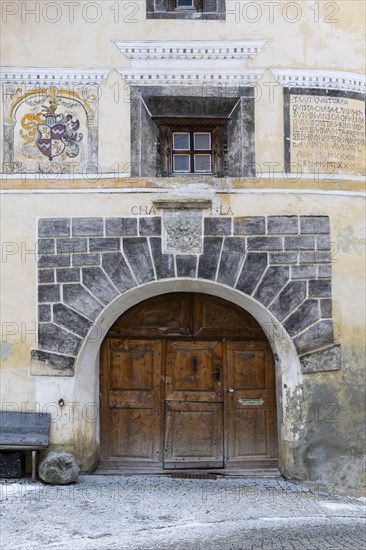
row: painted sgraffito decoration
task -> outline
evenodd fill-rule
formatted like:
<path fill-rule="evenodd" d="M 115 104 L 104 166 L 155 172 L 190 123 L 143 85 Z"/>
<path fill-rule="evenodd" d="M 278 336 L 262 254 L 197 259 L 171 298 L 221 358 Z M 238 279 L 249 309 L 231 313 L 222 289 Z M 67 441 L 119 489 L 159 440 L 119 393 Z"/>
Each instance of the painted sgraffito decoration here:
<path fill-rule="evenodd" d="M 85 119 L 77 102 L 59 100 L 49 97 L 45 105 L 43 97 L 41 106 L 39 100 L 31 100 L 27 105 L 29 110 L 30 103 L 34 104 L 32 112 L 25 112 L 20 118 L 19 139 L 15 134 L 15 149 L 16 157 L 27 166 L 32 159 L 36 163 L 34 171 L 64 171 L 74 165 L 74 169 L 78 170 L 80 165 L 86 164 L 85 127 L 81 132 L 82 126 L 80 119 Z"/>
<path fill-rule="evenodd" d="M 79 120 L 73 120 L 73 115 L 56 114 L 57 104 L 56 100 L 50 100 L 49 107 L 44 106 L 45 122 L 42 124 L 38 124 L 38 136 L 36 140 L 39 151 L 51 161 L 56 157 L 60 155 L 65 151 L 67 156 L 73 158 L 79 154 L 79 148 L 78 144 L 83 138 L 83 134 L 78 132 L 80 125 Z"/>
<path fill-rule="evenodd" d="M 67 174 L 82 174 L 87 171 L 97 172 L 98 162 L 98 106 L 99 90 L 96 80 L 104 78 L 102 74 L 96 76 L 91 84 L 78 82 L 70 84 L 66 81 L 53 83 L 29 82 L 29 86 L 17 87 L 9 81 L 3 88 L 3 118 L 4 122 L 3 135 L 3 171 L 7 173 Z M 82 80 L 85 75 L 79 75 Z"/>

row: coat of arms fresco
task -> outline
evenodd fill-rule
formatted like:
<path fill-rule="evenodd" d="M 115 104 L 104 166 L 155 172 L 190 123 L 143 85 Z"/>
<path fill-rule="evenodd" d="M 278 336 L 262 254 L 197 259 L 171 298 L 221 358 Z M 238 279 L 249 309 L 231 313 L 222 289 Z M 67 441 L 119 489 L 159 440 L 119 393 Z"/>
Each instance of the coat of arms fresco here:
<path fill-rule="evenodd" d="M 85 133 L 80 131 L 81 124 L 79 119 L 83 114 L 77 102 L 57 100 L 52 97 L 48 99 L 48 104 L 38 105 L 39 101 L 30 100 L 27 104 L 28 110 L 20 118 L 20 125 L 19 134 L 15 136 L 15 155 L 19 161 L 28 166 L 31 159 L 37 164 L 39 171 L 56 169 L 61 172 L 63 168 L 70 166 L 69 162 L 74 159 L 82 165 L 87 161 L 85 147 L 82 147 Z M 51 165 L 57 162 L 57 168 Z M 30 113 L 29 106 L 34 106 Z"/>

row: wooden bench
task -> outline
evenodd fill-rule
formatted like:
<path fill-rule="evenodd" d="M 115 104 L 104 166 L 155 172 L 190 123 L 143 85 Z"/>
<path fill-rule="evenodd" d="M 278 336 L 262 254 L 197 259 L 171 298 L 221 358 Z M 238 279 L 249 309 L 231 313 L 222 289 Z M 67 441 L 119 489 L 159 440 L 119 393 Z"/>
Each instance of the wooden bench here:
<path fill-rule="evenodd" d="M 32 451 L 32 481 L 34 482 L 36 478 L 37 456 L 39 450 L 46 449 L 49 445 L 49 438 L 51 415 L 48 413 L 26 412 L 0 411 L 0 450 L 27 451 Z"/>

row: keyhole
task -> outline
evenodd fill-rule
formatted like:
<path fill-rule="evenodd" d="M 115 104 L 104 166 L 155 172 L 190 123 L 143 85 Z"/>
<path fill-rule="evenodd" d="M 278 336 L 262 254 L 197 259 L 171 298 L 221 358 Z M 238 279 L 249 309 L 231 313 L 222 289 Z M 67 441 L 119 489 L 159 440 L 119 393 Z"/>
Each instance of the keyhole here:
<path fill-rule="evenodd" d="M 192 364 L 193 372 L 196 373 L 197 373 L 197 358 L 194 356 L 192 359 Z"/>

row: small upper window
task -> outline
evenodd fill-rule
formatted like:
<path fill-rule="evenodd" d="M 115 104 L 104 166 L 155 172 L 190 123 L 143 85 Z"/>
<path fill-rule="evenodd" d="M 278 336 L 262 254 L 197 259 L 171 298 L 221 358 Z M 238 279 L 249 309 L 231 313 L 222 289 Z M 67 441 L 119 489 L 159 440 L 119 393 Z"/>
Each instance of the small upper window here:
<path fill-rule="evenodd" d="M 208 20 L 213 19 L 225 20 L 225 0 L 146 0 L 147 9 L 146 13 L 148 18 L 159 19 L 199 19 Z"/>
<path fill-rule="evenodd" d="M 208 174 L 212 172 L 212 159 L 211 136 L 211 132 L 202 132 L 189 131 L 185 132 L 173 132 L 172 137 L 172 159 L 173 173 L 204 173 Z"/>

